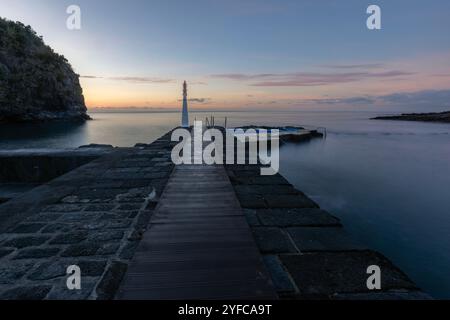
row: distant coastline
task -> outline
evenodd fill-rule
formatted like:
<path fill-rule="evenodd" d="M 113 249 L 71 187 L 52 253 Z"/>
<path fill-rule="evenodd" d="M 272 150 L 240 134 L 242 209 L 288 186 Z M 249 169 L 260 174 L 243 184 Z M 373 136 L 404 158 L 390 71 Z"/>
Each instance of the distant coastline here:
<path fill-rule="evenodd" d="M 390 116 L 381 116 L 373 118 L 371 119 L 374 120 L 392 120 L 415 121 L 435 122 L 446 123 L 450 123 L 450 111 L 444 111 L 446 112 L 432 113 L 413 113 Z"/>

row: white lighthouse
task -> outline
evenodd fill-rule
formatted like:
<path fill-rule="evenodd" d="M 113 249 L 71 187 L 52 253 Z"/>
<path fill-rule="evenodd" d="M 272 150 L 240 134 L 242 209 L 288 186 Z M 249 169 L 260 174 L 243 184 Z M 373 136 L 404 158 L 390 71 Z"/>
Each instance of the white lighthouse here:
<path fill-rule="evenodd" d="M 182 127 L 184 128 L 188 128 L 189 126 L 188 104 L 187 95 L 187 85 L 186 81 L 184 81 L 183 88 L 183 100 L 182 119 Z"/>

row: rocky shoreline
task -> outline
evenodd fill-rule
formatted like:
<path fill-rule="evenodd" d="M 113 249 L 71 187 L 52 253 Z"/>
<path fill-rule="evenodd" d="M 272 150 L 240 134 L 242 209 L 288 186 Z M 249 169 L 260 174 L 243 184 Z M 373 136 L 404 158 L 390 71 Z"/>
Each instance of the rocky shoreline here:
<path fill-rule="evenodd" d="M 381 116 L 370 119 L 372 120 L 391 120 L 414 121 L 437 122 L 446 123 L 450 123 L 450 111 L 444 111 L 446 112 L 434 113 L 413 113 L 405 114 L 390 116 Z"/>

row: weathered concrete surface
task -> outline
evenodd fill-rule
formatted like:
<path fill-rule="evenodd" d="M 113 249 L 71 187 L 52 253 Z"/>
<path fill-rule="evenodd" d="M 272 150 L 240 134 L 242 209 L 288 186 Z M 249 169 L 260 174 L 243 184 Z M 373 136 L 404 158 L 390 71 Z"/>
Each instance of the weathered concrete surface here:
<path fill-rule="evenodd" d="M 92 162 L 20 196 L 0 206 L 0 299 L 112 299 L 116 291 L 139 242 L 173 168 L 170 158 L 171 144 L 169 140 L 170 136 L 166 135 L 152 144 L 141 148 L 116 151 Z M 71 265 L 79 265 L 82 271 L 82 290 L 69 291 L 66 285 L 66 268 Z"/>
<path fill-rule="evenodd" d="M 261 177 L 259 165 L 226 165 L 227 171 L 261 252 L 264 256 L 265 265 L 269 270 L 280 297 L 290 299 L 346 299 L 367 300 L 430 299 L 428 295 L 420 291 L 405 274 L 379 253 L 369 250 L 363 245 L 353 240 L 344 230 L 339 219 L 326 212 L 304 194 L 295 188 L 280 175 Z M 367 268 L 372 265 L 378 265 L 381 269 L 382 289 L 378 291 L 370 291 L 366 285 L 368 277 Z"/>
<path fill-rule="evenodd" d="M 69 149 L 65 150 L 39 149 L 13 150 L 0 151 L 0 182 L 5 183 L 42 183 L 47 182 L 73 170 L 98 158 L 116 151 L 112 148 L 104 148 L 100 147 L 92 148 Z"/>
<path fill-rule="evenodd" d="M 378 253 L 371 251 L 341 251 L 339 252 L 326 252 L 292 255 L 281 255 L 280 260 L 289 272 L 300 290 L 298 294 L 300 298 L 305 297 L 330 297 L 333 295 L 347 293 L 369 293 L 366 283 L 368 278 L 367 271 L 368 266 L 375 265 L 379 266 L 382 270 L 381 287 L 383 291 L 398 290 L 417 290 L 417 288 L 400 270 L 395 267 L 384 257 Z"/>
<path fill-rule="evenodd" d="M 14 198 L 18 197 L 24 193 L 29 191 L 33 189 L 38 186 L 38 184 L 28 183 L 0 183 L 0 204 L 4 203 Z"/>

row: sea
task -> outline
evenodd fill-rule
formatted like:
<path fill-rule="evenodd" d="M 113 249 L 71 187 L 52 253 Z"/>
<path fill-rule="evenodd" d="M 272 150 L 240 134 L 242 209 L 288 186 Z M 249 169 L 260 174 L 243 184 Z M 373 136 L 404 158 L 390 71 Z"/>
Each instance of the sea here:
<path fill-rule="evenodd" d="M 379 120 L 369 120 L 376 115 L 396 114 L 397 110 L 383 111 L 343 111 L 315 110 L 311 111 L 247 111 L 191 112 L 191 119 L 202 120 L 209 116 L 214 115 L 216 125 L 223 125 L 226 120 L 229 127 L 246 125 L 303 126 L 307 128 L 326 127 L 327 135 L 325 139 L 316 139 L 306 143 L 284 145 L 281 149 L 280 171 L 290 182 L 317 202 L 325 209 L 341 219 L 347 231 L 356 239 L 385 255 L 404 271 L 421 288 L 436 298 L 450 298 L 450 124 Z M 150 143 L 180 123 L 180 114 L 176 112 L 106 111 L 91 113 L 93 120 L 82 124 L 59 123 L 7 125 L 0 125 L 0 150 L 8 150 L 34 148 L 72 148 L 93 143 L 127 147 L 133 146 L 137 143 Z"/>

